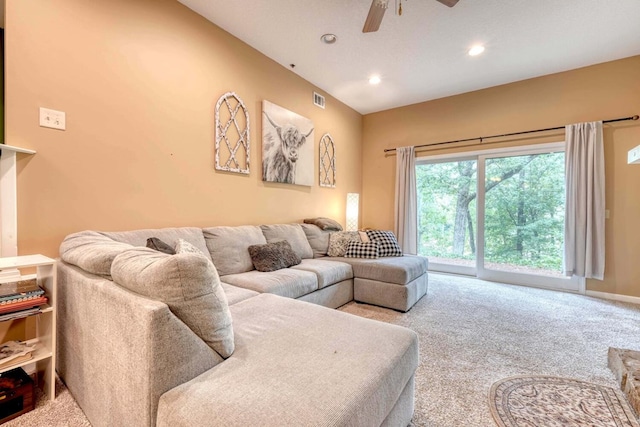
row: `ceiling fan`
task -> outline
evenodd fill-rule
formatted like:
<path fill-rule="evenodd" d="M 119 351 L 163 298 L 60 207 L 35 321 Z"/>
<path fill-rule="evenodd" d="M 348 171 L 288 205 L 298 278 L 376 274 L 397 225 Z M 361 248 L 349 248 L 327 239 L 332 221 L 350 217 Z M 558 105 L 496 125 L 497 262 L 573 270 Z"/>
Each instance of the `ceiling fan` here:
<path fill-rule="evenodd" d="M 378 31 L 384 15 L 388 7 L 390 0 L 373 0 L 367 17 L 363 29 L 363 33 Z M 455 6 L 459 0 L 436 0 L 439 2 L 449 7 Z M 399 13 L 402 14 L 402 7 L 400 3 Z"/>

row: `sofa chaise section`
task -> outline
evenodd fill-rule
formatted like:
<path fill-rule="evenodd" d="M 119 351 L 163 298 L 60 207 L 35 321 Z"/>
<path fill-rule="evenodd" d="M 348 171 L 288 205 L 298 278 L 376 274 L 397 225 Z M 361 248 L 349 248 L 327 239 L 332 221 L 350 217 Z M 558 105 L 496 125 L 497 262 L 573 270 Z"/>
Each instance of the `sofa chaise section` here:
<path fill-rule="evenodd" d="M 404 312 L 408 311 L 416 302 L 426 294 L 428 285 L 428 261 L 425 257 L 409 255 L 404 255 L 400 257 L 384 257 L 376 259 L 342 258 L 323 258 L 323 260 L 339 261 L 350 264 L 353 270 L 354 280 L 354 294 L 353 299 L 356 301 L 390 308 Z"/>
<path fill-rule="evenodd" d="M 394 421 L 389 425 L 404 426 L 410 422 L 413 411 L 413 376 L 418 364 L 418 343 L 416 334 L 408 329 L 372 321 L 314 305 L 265 294 L 234 304 L 231 309 L 235 324 L 236 352 L 222 363 L 190 381 L 175 388 L 161 397 L 158 410 L 158 425 L 171 427 L 202 425 L 247 426 L 258 425 L 266 427 L 287 426 L 380 426 L 391 415 Z"/>

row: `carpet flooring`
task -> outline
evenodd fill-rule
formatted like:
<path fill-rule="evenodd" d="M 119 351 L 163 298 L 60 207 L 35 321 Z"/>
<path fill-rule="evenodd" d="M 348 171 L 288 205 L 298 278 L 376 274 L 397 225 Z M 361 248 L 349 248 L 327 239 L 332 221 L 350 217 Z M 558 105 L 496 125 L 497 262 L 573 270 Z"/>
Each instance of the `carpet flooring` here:
<path fill-rule="evenodd" d="M 416 396 L 413 426 L 443 427 L 495 427 L 489 404 L 489 392 L 492 384 L 504 378 L 525 375 L 557 376 L 595 383 L 609 387 L 618 387 L 615 378 L 607 366 L 608 347 L 615 347 L 640 350 L 640 306 L 545 290 L 485 282 L 476 279 L 434 274 L 430 274 L 428 294 L 407 313 L 352 302 L 339 309 L 360 316 L 409 327 L 419 334 L 421 363 L 416 374 Z M 88 423 L 68 391 L 61 385 L 57 399 L 53 402 L 41 402 L 35 410 L 5 424 L 6 427 L 56 426 L 85 427 Z"/>

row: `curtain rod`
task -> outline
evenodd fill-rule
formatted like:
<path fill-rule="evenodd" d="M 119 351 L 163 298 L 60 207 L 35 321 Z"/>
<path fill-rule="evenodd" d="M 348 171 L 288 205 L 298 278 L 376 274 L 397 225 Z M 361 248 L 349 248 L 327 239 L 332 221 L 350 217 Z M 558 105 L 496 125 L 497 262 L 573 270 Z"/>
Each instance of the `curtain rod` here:
<path fill-rule="evenodd" d="M 526 134 L 547 131 L 565 129 L 564 125 L 555 127 L 540 129 L 516 132 L 496 135 L 487 136 L 448 141 L 429 144 L 416 145 L 414 148 L 421 148 L 455 143 L 472 141 L 479 140 L 482 145 L 484 139 L 496 138 Z M 638 120 L 640 117 L 637 115 L 616 119 L 604 120 L 603 123 L 609 123 L 632 120 Z M 395 152 L 397 148 L 392 148 L 388 149 L 384 149 L 384 153 L 391 152 Z M 502 140 L 497 142 L 503 142 Z"/>

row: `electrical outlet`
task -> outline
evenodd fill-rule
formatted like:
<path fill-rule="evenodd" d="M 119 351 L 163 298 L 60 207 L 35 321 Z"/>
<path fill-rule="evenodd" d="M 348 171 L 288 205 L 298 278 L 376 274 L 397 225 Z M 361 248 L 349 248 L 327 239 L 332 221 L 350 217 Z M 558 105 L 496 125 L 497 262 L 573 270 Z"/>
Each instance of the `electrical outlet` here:
<path fill-rule="evenodd" d="M 62 130 L 66 130 L 66 116 L 65 112 L 44 108 L 40 107 L 39 121 L 40 127 L 45 127 Z"/>

